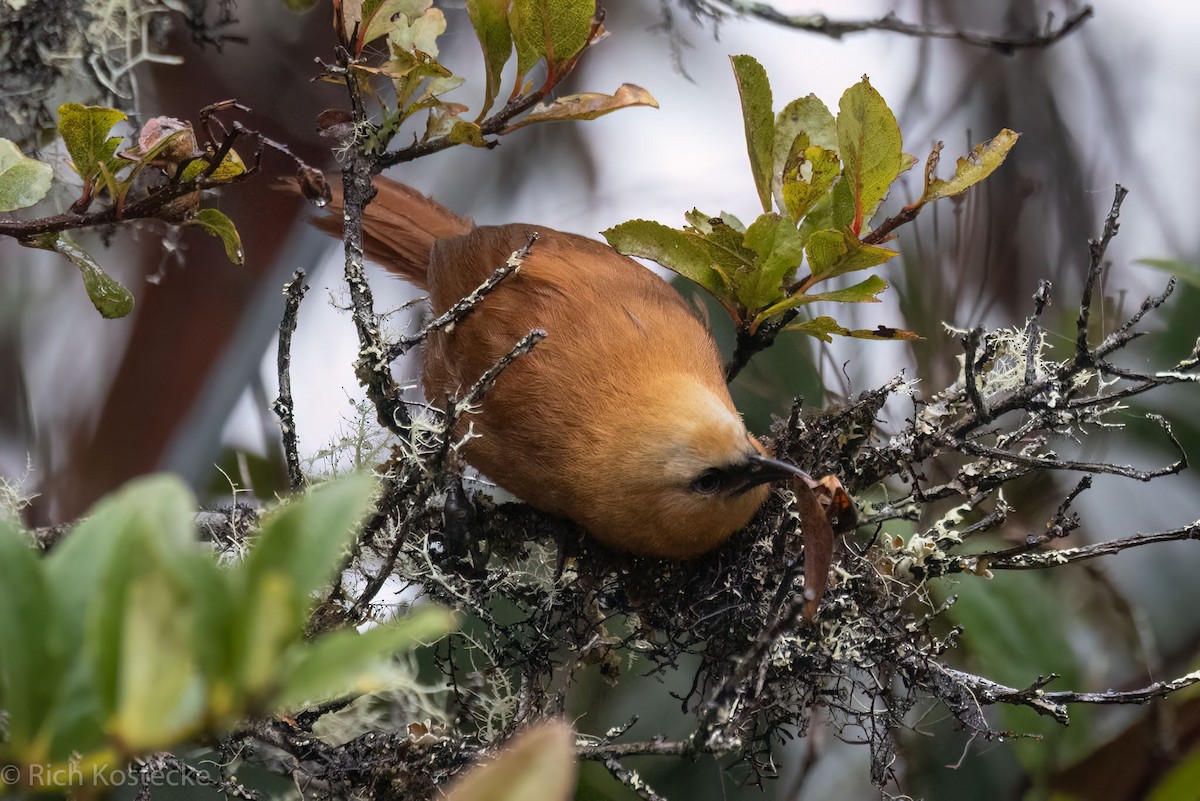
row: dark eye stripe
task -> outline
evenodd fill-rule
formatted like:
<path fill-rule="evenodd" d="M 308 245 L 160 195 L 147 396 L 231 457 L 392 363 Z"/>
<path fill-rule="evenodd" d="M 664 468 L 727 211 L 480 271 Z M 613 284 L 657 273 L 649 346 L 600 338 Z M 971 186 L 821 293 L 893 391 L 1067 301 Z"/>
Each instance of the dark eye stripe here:
<path fill-rule="evenodd" d="M 692 481 L 689 489 L 703 495 L 711 495 L 721 491 L 726 485 L 728 478 L 722 471 L 714 468 L 705 471 Z"/>

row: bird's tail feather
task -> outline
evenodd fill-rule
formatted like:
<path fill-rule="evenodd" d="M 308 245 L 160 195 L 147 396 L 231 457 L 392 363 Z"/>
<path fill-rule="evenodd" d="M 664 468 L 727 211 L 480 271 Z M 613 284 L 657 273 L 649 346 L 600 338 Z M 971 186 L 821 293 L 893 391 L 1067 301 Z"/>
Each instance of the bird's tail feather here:
<path fill-rule="evenodd" d="M 411 187 L 386 178 L 376 177 L 373 182 L 378 194 L 365 210 L 363 222 L 365 256 L 421 289 L 427 288 L 427 272 L 431 250 L 436 240 L 467 234 L 475 227 L 471 220 L 460 216 Z M 340 237 L 342 233 L 343 194 L 340 187 L 336 187 L 327 209 L 328 213 L 312 219 L 313 224 L 330 235 Z"/>

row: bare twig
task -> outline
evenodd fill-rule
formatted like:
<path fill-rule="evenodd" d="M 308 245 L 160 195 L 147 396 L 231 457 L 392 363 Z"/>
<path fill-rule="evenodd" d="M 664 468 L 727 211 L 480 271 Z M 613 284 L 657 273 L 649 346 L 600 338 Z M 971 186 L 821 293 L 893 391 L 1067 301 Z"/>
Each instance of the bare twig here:
<path fill-rule="evenodd" d="M 294 405 L 290 379 L 291 341 L 296 328 L 299 308 L 308 287 L 304 282 L 305 274 L 303 270 L 296 270 L 291 281 L 284 286 L 285 308 L 279 327 L 279 338 L 277 350 L 277 369 L 279 388 L 279 395 L 273 404 L 273 409 L 279 418 L 290 485 L 294 491 L 300 489 L 307 483 L 301 467 L 294 417 Z"/>
<path fill-rule="evenodd" d="M 1023 49 L 1045 48 L 1053 45 L 1072 33 L 1094 14 L 1092 7 L 1088 6 L 1069 16 L 1057 27 L 1049 25 L 1042 32 L 1019 35 L 1000 35 L 948 29 L 903 21 L 891 13 L 877 19 L 855 20 L 833 20 L 821 14 L 789 15 L 768 4 L 751 0 L 714 0 L 738 14 L 746 14 L 783 27 L 838 39 L 850 34 L 874 31 L 895 33 L 911 37 L 955 40 L 970 45 L 992 49 L 1007 55 Z"/>
<path fill-rule="evenodd" d="M 1111 541 L 1073 548 L 1061 549 L 1037 553 L 1008 555 L 1005 551 L 992 554 L 982 554 L 980 558 L 988 558 L 991 569 L 1007 569 L 1016 570 L 1043 569 L 1115 554 L 1134 548 L 1168 542 L 1188 540 L 1200 541 L 1200 520 L 1185 526 L 1165 531 L 1147 534 L 1137 534 Z"/>
<path fill-rule="evenodd" d="M 481 285 L 451 306 L 447 311 L 428 323 L 416 334 L 402 337 L 389 347 L 388 358 L 394 360 L 408 351 L 414 346 L 422 342 L 435 331 L 451 327 L 467 317 L 483 299 L 505 279 L 519 270 L 522 262 L 529 254 L 539 235 L 533 232 L 524 246 L 513 253 L 505 264 L 496 269 Z"/>
<path fill-rule="evenodd" d="M 1093 362 L 1088 343 L 1088 326 L 1095 285 L 1103 269 L 1105 255 L 1110 242 L 1119 230 L 1119 215 L 1121 205 L 1128 191 L 1118 184 L 1116 187 L 1114 199 L 1106 219 L 1099 239 L 1088 239 L 1090 260 L 1077 321 L 1076 350 L 1075 361 L 1078 366 L 1090 366 Z"/>

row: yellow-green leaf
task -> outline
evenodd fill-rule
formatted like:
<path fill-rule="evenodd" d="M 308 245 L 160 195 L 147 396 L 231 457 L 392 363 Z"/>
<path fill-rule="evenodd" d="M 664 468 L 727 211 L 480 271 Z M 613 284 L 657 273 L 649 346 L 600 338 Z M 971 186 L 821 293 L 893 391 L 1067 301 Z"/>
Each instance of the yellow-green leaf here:
<path fill-rule="evenodd" d="M 813 94 L 791 101 L 776 117 L 773 150 L 773 166 L 775 199 L 780 208 L 787 208 L 781 190 L 780 178 L 785 172 L 785 167 L 791 155 L 813 146 L 833 152 L 833 159 L 837 164 L 837 135 L 835 118 L 822 101 Z M 799 151 L 795 147 L 797 139 L 802 136 L 806 137 L 806 142 Z"/>
<path fill-rule="evenodd" d="M 478 124 L 457 119 L 453 124 L 446 136 L 449 141 L 461 144 L 468 144 L 475 147 L 488 147 L 489 143 L 485 140 L 482 130 Z"/>
<path fill-rule="evenodd" d="M 100 175 L 99 165 L 106 164 L 114 174 L 123 163 L 114 157 L 122 138 L 108 136 L 115 124 L 127 119 L 127 115 L 117 109 L 69 103 L 60 106 L 58 127 L 72 161 L 72 166 L 88 186 Z"/>
<path fill-rule="evenodd" d="M 103 317 L 111 319 L 123 317 L 129 314 L 134 304 L 134 298 L 125 287 L 107 274 L 92 257 L 64 234 L 55 234 L 32 240 L 22 241 L 26 246 L 55 251 L 69 260 L 80 270 L 88 296 L 96 309 Z"/>
<path fill-rule="evenodd" d="M 810 270 L 817 281 L 823 280 L 846 273 L 878 266 L 895 256 L 896 252 L 882 247 L 864 244 L 847 231 L 833 230 L 816 231 L 807 239 L 806 253 Z"/>
<path fill-rule="evenodd" d="M 900 131 L 894 116 L 884 100 L 864 76 L 863 80 L 846 91 L 841 98 L 837 123 L 839 152 L 843 165 L 842 181 L 853 203 L 853 216 L 848 225 L 857 237 L 872 217 L 894 181 L 903 170 L 905 164 Z"/>
<path fill-rule="evenodd" d="M 179 586 L 172 583 L 166 571 L 157 566 L 134 577 L 126 592 L 120 654 L 117 705 L 109 731 L 134 753 L 167 748 L 191 734 L 201 722 L 204 709 L 204 688 L 192 649 L 189 599 Z"/>
<path fill-rule="evenodd" d="M 781 186 L 782 204 L 788 215 L 797 221 L 805 216 L 830 189 L 839 174 L 840 163 L 836 152 L 819 146 L 806 146 L 789 158 L 781 175 Z M 802 145 L 807 139 L 802 133 L 795 141 Z"/>
<path fill-rule="evenodd" d="M 577 55 L 585 46 L 591 33 L 595 4 L 594 0 L 513 0 L 508 19 L 517 54 L 517 74 L 524 77 L 543 56 L 552 69 Z"/>
<path fill-rule="evenodd" d="M 14 142 L 0 137 L 0 212 L 6 212 L 29 207 L 41 201 L 48 192 L 51 184 L 53 170 L 49 164 L 24 156 Z"/>
<path fill-rule="evenodd" d="M 239 234 L 232 220 L 217 209 L 206 208 L 200 210 L 188 220 L 186 224 L 196 226 L 213 236 L 220 238 L 224 245 L 227 256 L 232 263 L 240 265 L 244 263 L 244 255 Z"/>
<path fill-rule="evenodd" d="M 529 114 L 507 127 L 504 134 L 530 124 L 544 122 L 568 120 L 590 120 L 623 108 L 638 106 L 647 106 L 658 108 L 658 103 L 644 88 L 631 84 L 623 84 L 612 96 L 599 93 L 585 93 L 561 97 L 548 104 L 540 104 L 534 107 Z"/>
<path fill-rule="evenodd" d="M 698 236 L 690 235 L 653 221 L 631 220 L 602 232 L 610 246 L 622 253 L 650 259 L 699 284 L 719 299 L 725 298 L 725 284 L 719 273 L 714 269 L 712 260 Z"/>
<path fill-rule="evenodd" d="M 211 181 L 222 181 L 231 179 L 245 173 L 246 169 L 244 163 L 235 150 L 230 149 L 222 161 L 207 178 Z M 186 164 L 180 178 L 181 182 L 189 182 L 193 180 L 210 167 L 211 161 L 205 158 L 198 158 Z"/>
<path fill-rule="evenodd" d="M 765 70 L 757 60 L 748 55 L 736 55 L 730 57 L 739 91 L 749 159 L 760 201 L 764 212 L 770 212 L 772 203 L 772 179 L 775 169 L 773 155 L 775 131 L 771 89 Z"/>
<path fill-rule="evenodd" d="M 954 175 L 948 181 L 934 177 L 931 170 L 927 177 L 927 184 L 921 202 L 928 202 L 935 199 L 957 195 L 983 180 L 1002 164 L 1019 137 L 1018 133 L 1006 128 L 990 140 L 976 145 L 966 157 L 960 157 L 957 161 Z"/>
<path fill-rule="evenodd" d="M 512 54 L 513 44 L 508 18 L 509 0 L 467 0 L 467 11 L 483 52 L 486 79 L 484 101 L 478 118 L 483 119 L 491 108 L 499 90 L 503 68 Z"/>

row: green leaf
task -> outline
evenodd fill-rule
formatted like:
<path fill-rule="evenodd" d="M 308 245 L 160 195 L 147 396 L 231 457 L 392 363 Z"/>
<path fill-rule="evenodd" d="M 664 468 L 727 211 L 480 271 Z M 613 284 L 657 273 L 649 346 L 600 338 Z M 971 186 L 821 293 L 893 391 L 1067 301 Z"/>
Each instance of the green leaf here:
<path fill-rule="evenodd" d="M 813 301 L 872 303 L 879 302 L 878 295 L 888 288 L 888 284 L 878 276 L 872 275 L 858 283 L 844 288 L 827 292 L 807 295 Z"/>
<path fill-rule="evenodd" d="M 783 282 L 795 273 L 804 256 L 802 241 L 793 221 L 774 214 L 763 214 L 746 230 L 744 242 L 757 256 L 757 266 L 750 274 L 739 277 L 735 288 L 739 301 L 750 310 L 757 310 L 776 302 L 783 294 Z"/>
<path fill-rule="evenodd" d="M 89 298 L 101 316 L 110 319 L 120 318 L 129 314 L 134 304 L 134 298 L 125 287 L 106 273 L 92 257 L 64 234 L 52 234 L 35 239 L 21 241 L 26 246 L 58 252 L 78 267 L 81 273 Z"/>
<path fill-rule="evenodd" d="M 110 130 L 118 123 L 127 119 L 127 115 L 117 109 L 68 103 L 60 106 L 58 128 L 72 160 L 72 167 L 80 175 L 86 186 L 90 186 L 100 175 L 100 165 L 106 165 L 114 175 L 124 163 L 115 157 L 116 150 L 122 141 L 122 137 L 109 137 Z"/>
<path fill-rule="evenodd" d="M 849 287 L 824 293 L 806 293 L 793 295 L 765 309 L 757 315 L 756 322 L 760 323 L 773 316 L 814 302 L 854 302 L 858 303 L 879 302 L 877 296 L 888 288 L 888 284 L 877 276 L 871 276 Z"/>
<path fill-rule="evenodd" d="M 926 177 L 926 185 L 921 202 L 928 202 L 940 198 L 953 196 L 962 193 L 988 176 L 1003 163 L 1020 135 L 1012 130 L 1005 128 L 991 140 L 976 145 L 968 156 L 957 159 L 955 174 L 948 181 L 934 177 L 937 161 L 936 155 L 931 156 Z"/>
<path fill-rule="evenodd" d="M 738 87 L 741 103 L 749 160 L 763 211 L 768 213 L 772 207 L 772 179 L 775 171 L 773 156 L 775 129 L 770 85 L 764 67 L 752 57 L 745 55 L 730 56 Z"/>
<path fill-rule="evenodd" d="M 53 171 L 49 164 L 24 156 L 16 145 L 8 139 L 0 138 L 0 212 L 8 212 L 32 206 L 41 201 L 50 189 Z"/>
<path fill-rule="evenodd" d="M 544 122 L 570 120 L 591 120 L 620 109 L 637 106 L 659 107 L 657 101 L 643 88 L 630 84 L 623 84 L 612 96 L 599 93 L 585 93 L 560 97 L 548 104 L 539 104 L 523 117 L 503 130 L 507 133 L 530 124 Z"/>
<path fill-rule="evenodd" d="M 43 561 L 45 571 L 59 601 L 61 628 L 65 641 L 77 644 L 75 660 L 63 692 L 65 699 L 57 717 L 57 733 L 51 757 L 64 760 L 74 752 L 98 748 L 103 741 L 100 723 L 115 704 L 119 633 L 120 602 L 111 605 L 99 600 L 123 592 L 126 573 L 112 568 L 127 552 L 161 544 L 164 553 L 190 551 L 215 570 L 210 558 L 198 555 L 193 531 L 194 500 L 183 482 L 172 476 L 157 476 L 129 482 L 124 488 L 100 501 Z"/>
<path fill-rule="evenodd" d="M 64 671 L 67 648 L 75 645 L 65 640 L 56 616 L 57 604 L 37 557 L 13 524 L 0 519 L 0 642 L 5 643 L 0 653 L 0 705 L 7 713 L 5 749 L 23 762 L 40 765 L 47 760 L 52 728 L 52 717 Z"/>
<path fill-rule="evenodd" d="M 111 561 L 117 556 L 123 532 L 140 529 L 172 550 L 180 550 L 194 545 L 193 523 L 195 500 L 187 486 L 175 476 L 163 475 L 133 480 L 120 490 L 102 499 L 66 537 L 53 549 L 44 562 L 48 576 L 71 624 L 67 634 L 73 643 L 82 640 L 86 625 L 85 616 L 89 599 L 95 596 Z"/>
<path fill-rule="evenodd" d="M 809 267 L 816 282 L 846 273 L 866 269 L 880 265 L 895 256 L 896 252 L 882 247 L 864 244 L 847 231 L 831 230 L 825 230 L 812 233 L 806 243 L 806 253 Z"/>
<path fill-rule="evenodd" d="M 817 146 L 805 146 L 788 161 L 781 176 L 781 185 L 782 206 L 792 218 L 798 220 L 807 215 L 821 198 L 826 195 L 840 172 L 840 164 L 836 152 Z M 807 140 L 802 134 L 795 141 L 799 144 Z"/>
<path fill-rule="evenodd" d="M 313 8 L 319 0 L 282 0 L 283 4 L 291 11 L 299 13 L 307 12 Z"/>
<path fill-rule="evenodd" d="M 246 255 L 241 248 L 241 236 L 238 232 L 238 227 L 223 213 L 214 209 L 200 209 L 184 224 L 193 225 L 211 236 L 215 236 L 223 242 L 226 247 L 226 257 L 235 264 L 245 264 Z"/>
<path fill-rule="evenodd" d="M 536 725 L 514 739 L 494 761 L 473 768 L 447 790 L 446 801 L 525 801 L 532 798 L 541 801 L 570 801 L 575 795 L 577 760 L 574 733 L 566 723 L 554 719 Z"/>
<path fill-rule="evenodd" d="M 362 693 L 378 691 L 373 671 L 380 662 L 399 652 L 439 640 L 456 627 L 456 618 L 450 611 L 434 606 L 423 606 L 413 610 L 396 622 L 378 626 L 361 633 L 353 629 L 342 630 L 325 635 L 314 642 L 298 646 L 291 667 L 285 671 L 280 695 L 275 702 L 285 708 L 323 700 L 352 692 Z"/>
<path fill-rule="evenodd" d="M 315 487 L 307 498 L 289 503 L 263 525 L 254 548 L 236 570 L 232 580 L 242 613 L 231 630 L 231 665 L 241 666 L 233 685 L 258 698 L 272 690 L 278 680 L 278 661 L 284 649 L 301 634 L 313 594 L 335 573 L 342 554 L 354 536 L 374 489 L 374 480 L 368 475 L 355 475 Z"/>
<path fill-rule="evenodd" d="M 508 19 L 508 9 L 510 0 L 467 0 L 467 12 L 483 51 L 486 79 L 484 100 L 478 119 L 483 119 L 491 108 L 499 91 L 503 68 L 511 56 L 513 48 L 512 37 Z"/>
<path fill-rule="evenodd" d="M 1135 263 L 1168 273 L 1176 277 L 1180 280 L 1195 287 L 1200 288 L 1200 263 L 1177 259 L 1164 259 L 1149 258 L 1137 260 Z"/>
<path fill-rule="evenodd" d="M 831 203 L 830 209 L 829 226 L 839 230 L 850 229 L 854 221 L 856 213 L 856 202 L 850 183 L 847 179 L 843 168 L 843 172 L 835 183 L 829 195 Z"/>
<path fill-rule="evenodd" d="M 827 343 L 832 342 L 832 335 L 849 335 L 849 330 L 839 325 L 833 317 L 821 316 L 807 321 L 790 324 L 782 330 L 789 331 L 795 331 L 807 334 Z"/>
<path fill-rule="evenodd" d="M 719 299 L 725 299 L 726 288 L 721 276 L 714 267 L 706 246 L 700 238 L 652 221 L 631 220 L 602 232 L 610 246 L 622 253 L 650 259 L 697 283 Z"/>
<path fill-rule="evenodd" d="M 182 557 L 198 551 L 193 529 L 194 501 L 185 486 L 177 478 L 160 476 L 134 481 L 96 506 L 95 511 L 68 538 L 47 563 L 49 574 L 64 588 L 63 607 L 70 610 L 72 634 L 81 626 L 82 651 L 90 666 L 98 712 L 106 718 L 115 713 L 121 701 L 127 630 L 132 609 L 128 600 L 131 588 L 152 573 L 170 573 L 176 583 L 182 573 Z M 181 632 L 190 632 L 190 623 L 180 620 Z"/>
<path fill-rule="evenodd" d="M 822 101 L 813 94 L 792 101 L 776 116 L 773 149 L 773 174 L 776 179 L 773 187 L 776 194 L 776 202 L 780 208 L 786 208 L 778 177 L 783 174 L 790 155 L 794 152 L 796 140 L 802 136 L 806 137 L 805 148 L 818 147 L 832 152 L 837 162 L 837 135 L 835 118 Z M 794 215 L 798 220 L 801 215 Z"/>
<path fill-rule="evenodd" d="M 244 255 L 239 234 L 232 220 L 219 210 L 211 208 L 207 208 L 197 211 L 185 224 L 194 226 L 219 239 L 223 242 L 227 256 L 232 263 L 239 265 L 244 264 Z"/>
<path fill-rule="evenodd" d="M 288 648 L 301 639 L 308 598 L 300 595 L 287 575 L 269 568 L 254 578 L 241 600 L 239 625 L 235 631 L 234 666 L 237 672 L 231 679 L 233 687 L 250 702 L 261 704 L 279 689 L 279 670 L 284 655 Z"/>
<path fill-rule="evenodd" d="M 879 94 L 865 78 L 848 90 L 841 97 L 837 122 L 839 152 L 843 165 L 842 182 L 853 204 L 853 216 L 848 225 L 857 237 L 872 217 L 894 181 L 904 169 L 905 162 L 900 131 L 893 114 Z"/>
<path fill-rule="evenodd" d="M 109 729 L 126 750 L 137 753 L 167 748 L 192 734 L 203 720 L 205 693 L 193 651 L 191 600 L 181 585 L 173 581 L 161 565 L 151 563 L 148 570 L 133 577 L 126 591 L 121 643 L 117 704 Z"/>
<path fill-rule="evenodd" d="M 508 19 L 517 53 L 517 76 L 525 76 L 543 56 L 552 71 L 578 54 L 587 43 L 591 33 L 595 4 L 593 0 L 513 0 Z"/>

